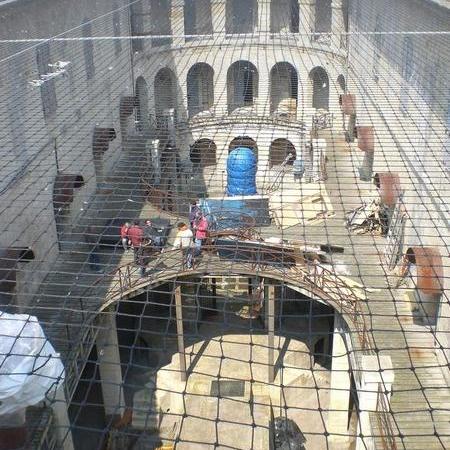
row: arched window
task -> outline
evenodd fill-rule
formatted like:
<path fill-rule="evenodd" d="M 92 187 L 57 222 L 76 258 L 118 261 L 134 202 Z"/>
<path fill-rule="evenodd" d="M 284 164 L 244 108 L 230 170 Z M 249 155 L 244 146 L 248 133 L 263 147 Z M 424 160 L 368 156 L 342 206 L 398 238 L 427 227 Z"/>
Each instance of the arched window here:
<path fill-rule="evenodd" d="M 150 10 L 149 17 L 150 15 L 149 25 L 152 36 L 167 36 L 171 35 L 171 0 L 150 0 Z M 160 38 L 152 39 L 152 47 L 154 47 L 171 44 L 172 40 L 169 36 L 166 38 Z"/>
<path fill-rule="evenodd" d="M 403 114 L 406 114 L 408 109 L 409 95 L 409 86 L 411 82 L 414 72 L 414 47 L 413 42 L 411 36 L 405 36 L 403 43 L 402 68 L 402 74 L 404 81 L 402 84 L 400 98 L 400 108 Z"/>
<path fill-rule="evenodd" d="M 168 109 L 176 108 L 176 80 L 174 75 L 172 71 L 167 68 L 163 68 L 156 74 L 154 84 L 154 89 L 155 111 L 157 116 L 162 116 L 164 111 Z"/>
<path fill-rule="evenodd" d="M 144 35 L 144 24 L 143 5 L 141 1 L 137 2 L 133 2 L 130 6 L 130 18 L 131 36 L 140 36 Z M 143 39 L 132 39 L 132 48 L 134 52 L 143 51 Z"/>
<path fill-rule="evenodd" d="M 83 42 L 83 49 L 85 66 L 86 76 L 88 80 L 93 78 L 95 74 L 94 55 L 94 44 L 92 39 L 84 39 Z M 82 26 L 82 38 L 92 38 L 92 26 L 89 19 L 84 19 Z"/>
<path fill-rule="evenodd" d="M 258 72 L 255 66 L 251 63 L 247 61 L 238 61 L 233 63 L 228 70 L 227 77 L 228 109 L 229 114 L 237 108 L 245 106 L 252 106 L 258 94 Z"/>
<path fill-rule="evenodd" d="M 295 33 L 299 31 L 299 7 L 298 0 L 271 0 L 270 7 L 271 24 L 270 29 L 272 33 L 287 32 Z"/>
<path fill-rule="evenodd" d="M 136 87 L 135 91 L 136 93 L 137 108 L 136 115 L 137 123 L 137 127 L 139 131 L 145 131 L 148 127 L 149 123 L 148 110 L 148 89 L 147 84 L 144 78 L 140 76 L 136 81 Z"/>
<path fill-rule="evenodd" d="M 337 79 L 338 86 L 339 88 L 340 94 L 345 94 L 346 90 L 346 81 L 344 75 L 340 74 Z"/>
<path fill-rule="evenodd" d="M 289 63 L 285 62 L 275 64 L 270 73 L 270 87 L 271 113 L 275 112 L 295 118 L 298 98 L 298 77 L 296 69 Z"/>
<path fill-rule="evenodd" d="M 214 72 L 212 67 L 205 63 L 196 63 L 189 71 L 187 77 L 187 95 L 189 116 L 191 117 L 201 112 L 210 110 L 214 103 Z"/>
<path fill-rule="evenodd" d="M 235 34 L 252 33 L 256 28 L 258 16 L 258 5 L 257 0 L 226 0 L 226 21 L 225 25 L 227 34 Z"/>
<path fill-rule="evenodd" d="M 194 166 L 195 167 L 201 167 L 216 166 L 216 157 L 217 149 L 216 145 L 212 140 L 206 139 L 200 139 L 193 144 L 190 149 L 190 159 Z"/>
<path fill-rule="evenodd" d="M 234 138 L 229 145 L 229 150 L 228 148 L 229 153 L 233 150 L 238 147 L 245 147 L 249 148 L 254 152 L 256 157 L 258 157 L 258 148 L 255 140 L 250 137 L 246 136 L 239 136 L 235 138 Z"/>
<path fill-rule="evenodd" d="M 185 0 L 184 7 L 184 19 L 185 35 L 209 35 L 213 33 L 211 6 L 211 0 Z M 186 41 L 192 40 L 194 38 L 186 38 Z"/>
<path fill-rule="evenodd" d="M 269 163 L 270 167 L 281 165 L 285 160 L 289 157 L 287 165 L 292 165 L 296 158 L 296 151 L 294 146 L 289 140 L 285 139 L 277 139 L 271 143 L 269 154 Z"/>
<path fill-rule="evenodd" d="M 330 36 L 321 34 L 322 33 L 331 33 L 332 29 L 332 13 L 331 0 L 315 0 L 315 12 L 314 31 L 319 34 L 314 34 L 314 39 L 319 42 L 324 43 L 330 43 Z"/>
<path fill-rule="evenodd" d="M 41 98 L 44 117 L 46 120 L 54 114 L 55 114 L 57 107 L 57 101 L 55 83 L 54 79 L 51 78 L 40 85 Z M 50 46 L 49 42 L 45 42 L 36 46 L 36 58 L 38 73 L 40 77 L 50 72 L 49 64 L 51 63 Z"/>
<path fill-rule="evenodd" d="M 309 76 L 312 87 L 312 107 L 316 109 L 329 110 L 329 79 L 326 71 L 321 67 L 316 67 L 311 71 Z"/>

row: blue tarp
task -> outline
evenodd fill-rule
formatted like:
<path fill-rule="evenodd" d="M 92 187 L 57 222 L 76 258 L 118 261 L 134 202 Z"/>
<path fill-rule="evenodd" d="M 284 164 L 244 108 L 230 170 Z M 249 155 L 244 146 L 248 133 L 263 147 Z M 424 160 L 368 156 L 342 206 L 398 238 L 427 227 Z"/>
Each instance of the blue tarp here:
<path fill-rule="evenodd" d="M 254 153 L 250 148 L 244 147 L 238 147 L 230 152 L 227 162 L 227 195 L 232 196 L 254 195 L 257 193 L 256 186 L 257 161 Z"/>
<path fill-rule="evenodd" d="M 200 199 L 200 206 L 204 213 L 207 215 L 211 228 L 217 230 L 234 229 L 242 227 L 246 225 L 245 219 L 251 216 L 255 221 L 258 226 L 270 225 L 269 207 L 268 198 L 259 197 L 255 198 L 245 198 L 232 197 L 220 199 Z"/>

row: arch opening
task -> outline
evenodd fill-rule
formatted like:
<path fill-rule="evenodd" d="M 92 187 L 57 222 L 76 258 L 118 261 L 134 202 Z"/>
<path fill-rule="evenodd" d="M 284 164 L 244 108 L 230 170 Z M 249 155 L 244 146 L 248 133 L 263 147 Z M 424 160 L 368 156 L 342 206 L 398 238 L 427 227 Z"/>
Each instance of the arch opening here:
<path fill-rule="evenodd" d="M 290 63 L 282 62 L 277 64 L 271 69 L 270 76 L 270 109 L 271 113 L 278 112 L 276 113 L 291 118 L 296 118 L 298 98 L 298 76 L 297 71 Z"/>
<path fill-rule="evenodd" d="M 340 94 L 345 94 L 346 90 L 346 81 L 344 75 L 340 74 L 337 79 L 337 82 L 339 89 Z"/>
<path fill-rule="evenodd" d="M 227 34 L 242 34 L 253 33 L 257 27 L 258 15 L 258 4 L 257 0 L 226 0 L 226 13 L 225 28 Z"/>
<path fill-rule="evenodd" d="M 199 113 L 211 110 L 214 104 L 214 71 L 212 67 L 205 63 L 196 63 L 189 71 L 187 77 L 187 96 L 189 117 L 192 117 Z"/>
<path fill-rule="evenodd" d="M 216 165 L 216 161 L 217 147 L 213 140 L 207 139 L 200 139 L 193 144 L 190 149 L 190 159 L 194 166 L 194 168 L 198 167 L 201 168 L 208 167 Z"/>
<path fill-rule="evenodd" d="M 316 67 L 311 71 L 309 76 L 311 84 L 312 92 L 312 107 L 318 110 L 324 110 L 328 111 L 329 107 L 329 78 L 327 73 L 325 69 L 321 67 Z"/>
<path fill-rule="evenodd" d="M 229 153 L 236 148 L 241 147 L 245 147 L 249 148 L 254 152 L 256 157 L 258 158 L 258 147 L 256 141 L 250 137 L 246 136 L 238 136 L 231 141 L 229 145 L 228 152 Z"/>
<path fill-rule="evenodd" d="M 292 166 L 296 158 L 296 150 L 294 146 L 290 141 L 286 139 L 281 138 L 273 141 L 270 146 L 269 155 L 269 163 L 270 167 L 278 166 L 282 164 L 288 157 L 287 165 Z"/>
<path fill-rule="evenodd" d="M 147 83 L 141 75 L 136 81 L 135 91 L 136 95 L 136 127 L 138 131 L 146 131 L 149 127 L 148 97 L 148 88 Z"/>
<path fill-rule="evenodd" d="M 299 31 L 299 4 L 298 0 L 271 0 L 270 4 L 271 14 L 270 12 L 271 20 L 270 29 L 271 33 L 281 33 L 285 32 L 298 33 Z"/>
<path fill-rule="evenodd" d="M 184 19 L 185 35 L 212 35 L 213 31 L 211 5 L 211 0 L 185 0 L 184 5 Z M 186 37 L 186 43 L 195 39 L 195 37 Z"/>
<path fill-rule="evenodd" d="M 227 77 L 228 110 L 228 113 L 231 113 L 238 108 L 243 107 L 253 106 L 258 95 L 258 72 L 256 67 L 251 62 L 241 60 L 232 64 L 228 70 Z"/>
<path fill-rule="evenodd" d="M 332 11 L 331 0 L 315 0 L 315 7 L 314 30 L 316 34 L 313 35 L 313 39 L 317 42 L 322 43 L 330 43 L 330 35 L 321 33 L 331 33 L 332 29 Z"/>
<path fill-rule="evenodd" d="M 157 118 L 163 116 L 164 111 L 176 108 L 176 79 L 172 70 L 168 68 L 163 68 L 155 75 L 154 87 L 155 111 Z"/>

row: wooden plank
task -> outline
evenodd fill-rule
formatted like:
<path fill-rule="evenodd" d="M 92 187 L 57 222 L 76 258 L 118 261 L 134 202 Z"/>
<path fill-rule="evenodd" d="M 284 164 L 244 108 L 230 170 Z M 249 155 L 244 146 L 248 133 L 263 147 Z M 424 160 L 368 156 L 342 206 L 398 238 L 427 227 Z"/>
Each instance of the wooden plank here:
<path fill-rule="evenodd" d="M 177 343 L 178 347 L 179 359 L 180 377 L 181 381 L 186 381 L 186 361 L 185 357 L 184 334 L 183 325 L 182 308 L 181 287 L 177 286 L 175 289 L 175 297 L 176 315 L 177 337 Z"/>

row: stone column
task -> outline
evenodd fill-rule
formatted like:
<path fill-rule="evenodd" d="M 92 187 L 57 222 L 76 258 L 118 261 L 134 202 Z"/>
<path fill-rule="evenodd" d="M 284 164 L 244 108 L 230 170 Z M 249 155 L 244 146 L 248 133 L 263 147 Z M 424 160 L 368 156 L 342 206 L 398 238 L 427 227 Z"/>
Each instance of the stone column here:
<path fill-rule="evenodd" d="M 334 49 L 337 50 L 341 48 L 341 42 L 344 43 L 345 41 L 345 36 L 341 35 L 345 30 L 344 27 L 344 22 L 342 4 L 342 0 L 332 0 L 332 6 L 331 4 L 332 10 L 332 40 L 331 42 Z"/>
<path fill-rule="evenodd" d="M 57 440 L 61 449 L 66 450 L 73 450 L 74 446 L 72 436 L 70 420 L 68 414 L 68 406 L 64 390 L 64 385 L 60 384 L 56 390 L 52 407 L 55 419 Z"/>
<path fill-rule="evenodd" d="M 225 37 L 226 8 L 226 4 L 225 0 L 211 0 L 211 7 L 213 30 L 215 44 L 218 36 Z"/>
<path fill-rule="evenodd" d="M 349 357 L 345 341 L 344 324 L 339 316 L 335 312 L 332 355 L 332 368 L 330 386 L 330 392 L 329 409 L 327 421 L 327 430 L 330 435 L 330 442 L 339 442 L 343 444 L 348 440 L 347 431 L 350 391 Z"/>
<path fill-rule="evenodd" d="M 266 301 L 266 319 L 268 334 L 268 382 L 273 383 L 275 378 L 274 357 L 274 339 L 275 317 L 275 286 L 269 283 L 268 290 L 268 295 Z"/>
<path fill-rule="evenodd" d="M 314 14 L 315 0 L 299 0 L 299 34 L 300 32 L 299 44 L 305 46 L 310 45 L 311 39 L 311 32 L 314 26 Z"/>
<path fill-rule="evenodd" d="M 360 412 L 358 425 L 356 450 L 360 450 L 373 448 L 373 435 L 378 435 L 380 431 L 371 429 L 370 412 L 377 412 L 379 401 L 379 395 L 383 395 L 386 406 L 389 406 L 394 378 L 394 373 L 392 361 L 390 356 L 363 355 L 361 362 L 362 369 L 361 378 L 361 384 L 358 390 L 359 406 Z"/>
<path fill-rule="evenodd" d="M 123 413 L 125 405 L 123 390 L 123 383 L 118 340 L 115 318 L 112 312 L 106 312 L 101 319 L 100 328 L 96 342 L 99 368 L 105 413 L 106 417 L 120 417 Z"/>
<path fill-rule="evenodd" d="M 185 42 L 184 33 L 185 35 L 184 24 L 184 0 L 172 0 L 171 13 L 171 30 L 173 37 L 173 46 L 178 47 L 183 46 Z"/>
<path fill-rule="evenodd" d="M 175 290 L 176 321 L 177 329 L 177 339 L 179 359 L 180 380 L 183 382 L 187 380 L 186 369 L 186 360 L 184 339 L 183 318 L 183 312 L 181 291 L 181 287 L 177 286 Z"/>
<path fill-rule="evenodd" d="M 266 34 L 266 40 L 270 32 L 271 24 L 271 0 L 258 0 L 258 16 L 257 31 L 261 36 Z M 281 0 L 276 0 L 279 1 Z"/>

